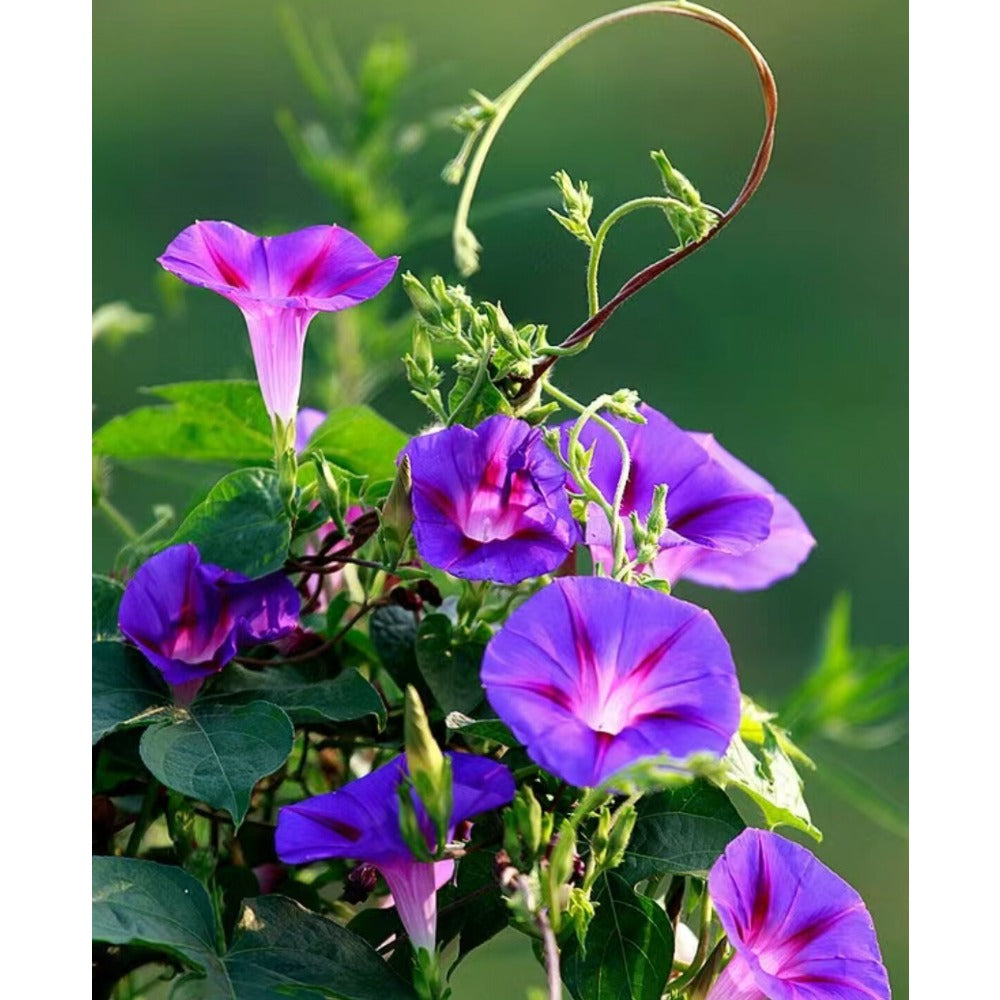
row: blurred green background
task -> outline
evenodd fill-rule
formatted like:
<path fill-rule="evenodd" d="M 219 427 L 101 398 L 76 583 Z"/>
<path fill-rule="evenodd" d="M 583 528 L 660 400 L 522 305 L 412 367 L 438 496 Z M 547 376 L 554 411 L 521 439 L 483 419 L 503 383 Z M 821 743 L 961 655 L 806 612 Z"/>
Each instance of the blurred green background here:
<path fill-rule="evenodd" d="M 726 233 L 619 310 L 585 356 L 560 363 L 560 383 L 580 399 L 627 384 L 688 429 L 707 430 L 794 500 L 820 544 L 800 574 L 765 593 L 741 595 L 684 587 L 681 594 L 709 606 L 732 644 L 744 689 L 774 706 L 813 660 L 821 621 L 836 589 L 853 593 L 855 640 L 864 645 L 907 643 L 906 6 L 901 0 L 876 5 L 850 0 L 834 5 L 728 0 L 719 9 L 742 26 L 769 59 L 781 94 L 775 159 L 762 189 Z M 136 387 L 186 379 L 252 376 L 245 329 L 238 311 L 216 296 L 192 289 L 181 315 L 164 316 L 154 259 L 176 233 L 195 219 L 228 219 L 255 231 L 335 221 L 328 201 L 302 177 L 275 125 L 275 110 L 286 107 L 307 121 L 316 111 L 277 30 L 276 6 L 268 0 L 101 0 L 94 6 L 94 305 L 121 298 L 158 317 L 155 329 L 115 350 L 96 344 L 93 369 L 95 425 L 142 402 Z M 482 199 L 539 191 L 558 167 L 590 181 L 598 218 L 626 198 L 659 192 L 647 151 L 662 146 L 712 204 L 727 206 L 741 184 L 760 135 L 761 103 L 750 61 L 730 40 L 693 21 L 647 17 L 609 29 L 585 43 L 534 85 L 500 134 L 479 188 Z M 608 0 L 508 0 L 504 3 L 302 2 L 292 4 L 307 25 L 327 21 L 349 65 L 378 31 L 395 26 L 413 45 L 417 70 L 402 99 L 407 118 L 418 121 L 464 102 L 469 86 L 495 96 L 558 36 L 614 5 Z M 468 283 L 474 296 L 501 301 L 513 320 L 546 322 L 557 341 L 585 318 L 584 250 L 549 217 L 536 198 L 534 207 L 473 226 L 484 245 L 483 270 Z M 907 846 L 812 780 L 806 795 L 826 839 L 817 853 L 862 893 L 873 913 L 897 999 L 907 997 Z M 471 959 L 456 975 L 457 997 L 521 998 L 526 984 L 543 982 L 525 944 L 512 933 Z M 458 192 L 439 181 L 439 170 L 458 148 L 459 135 L 437 128 L 396 179 L 408 203 L 425 219 L 450 213 Z M 662 218 L 634 216 L 614 231 L 605 256 L 601 286 L 606 298 L 632 272 L 672 246 Z M 114 502 L 142 524 L 160 499 L 183 508 L 205 472 L 169 478 L 148 470 L 115 470 Z M 906 746 L 840 757 L 870 776 L 889 800 L 906 804 Z M 427 241 L 405 253 L 403 267 L 455 277 L 447 237 Z M 398 378 L 382 387 L 372 404 L 413 431 L 422 415 Z M 109 567 L 117 541 L 102 522 L 94 521 L 95 569 Z"/>

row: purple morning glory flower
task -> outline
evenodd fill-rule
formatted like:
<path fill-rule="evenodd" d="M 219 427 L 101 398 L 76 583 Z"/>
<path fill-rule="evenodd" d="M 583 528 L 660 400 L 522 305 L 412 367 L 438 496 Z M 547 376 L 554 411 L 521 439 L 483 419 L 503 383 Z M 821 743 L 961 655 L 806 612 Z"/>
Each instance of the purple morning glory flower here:
<path fill-rule="evenodd" d="M 120 604 L 119 628 L 163 674 L 168 684 L 196 688 L 207 676 L 218 671 L 235 656 L 239 647 L 275 640 L 296 628 L 301 600 L 293 584 L 279 572 L 254 580 L 216 566 L 202 563 L 196 545 L 188 543 L 168 547 L 147 560 L 129 581 Z"/>
<path fill-rule="evenodd" d="M 634 511 L 644 520 L 650 511 L 654 486 L 667 483 L 667 529 L 661 538 L 662 552 L 653 565 L 658 575 L 674 583 L 686 577 L 703 584 L 741 590 L 759 589 L 795 572 L 815 543 L 798 513 L 772 486 L 717 444 L 712 436 L 684 431 L 658 411 L 643 403 L 639 408 L 647 423 L 635 424 L 616 417 L 607 418 L 623 436 L 632 459 L 622 507 L 623 517 Z M 621 467 L 620 451 L 611 436 L 597 424 L 589 423 L 579 438 L 584 447 L 595 446 L 590 476 L 606 497 L 613 497 Z M 606 517 L 594 504 L 587 517 L 586 541 L 596 559 L 610 565 L 611 539 Z M 563 426 L 564 439 L 571 425 Z M 630 556 L 635 551 L 629 538 Z"/>
<path fill-rule="evenodd" d="M 656 573 L 667 580 L 686 578 L 703 585 L 745 591 L 762 589 L 793 574 L 806 559 L 816 542 L 799 513 L 784 496 L 776 492 L 771 484 L 732 455 L 709 434 L 688 432 L 691 437 L 708 452 L 710 457 L 752 490 L 767 497 L 774 504 L 768 537 L 753 549 L 740 555 L 735 555 L 691 547 L 675 547 L 664 550 L 654 562 Z"/>
<path fill-rule="evenodd" d="M 480 675 L 492 707 L 542 767 L 575 786 L 596 786 L 619 770 L 639 760 L 663 754 L 681 760 L 699 751 L 722 756 L 740 722 L 739 690 L 729 646 L 711 615 L 705 610 L 662 593 L 596 577 L 560 578 L 519 606 L 487 646 Z"/>
<path fill-rule="evenodd" d="M 401 835 L 396 788 L 407 773 L 406 756 L 401 754 L 379 769 L 336 790 L 279 810 L 275 841 L 277 856 L 288 864 L 301 864 L 337 857 L 369 863 L 380 870 L 389 887 L 400 918 L 415 948 L 434 949 L 437 917 L 436 890 L 452 877 L 454 861 L 424 862 L 416 860 Z M 486 758 L 448 752 L 453 771 L 453 808 L 448 838 L 460 822 L 510 802 L 515 792 L 514 780 L 506 766 Z M 414 801 L 431 849 L 435 847 L 433 829 L 415 795 Z"/>
<path fill-rule="evenodd" d="M 315 313 L 339 311 L 374 297 L 388 284 L 396 270 L 399 257 L 380 258 L 352 232 L 337 226 L 316 226 L 279 236 L 259 237 L 228 222 L 199 221 L 180 232 L 157 260 L 166 269 L 187 282 L 217 292 L 239 306 L 246 320 L 258 379 L 268 412 L 288 425 L 294 418 L 299 397 L 306 331 Z"/>
<path fill-rule="evenodd" d="M 306 448 L 312 435 L 327 417 L 326 413 L 317 409 L 305 407 L 299 410 L 295 420 L 295 452 L 300 455 Z"/>
<path fill-rule="evenodd" d="M 540 429 L 498 413 L 471 429 L 458 425 L 414 438 L 401 452 L 411 458 L 413 530 L 420 556 L 429 564 L 462 578 L 512 584 L 556 570 L 579 539 L 579 530 L 571 515 L 565 487 L 567 474 L 545 443 Z"/>
<path fill-rule="evenodd" d="M 857 892 L 803 847 L 767 831 L 748 829 L 731 842 L 709 873 L 708 889 L 717 914 L 736 953 L 708 995 L 708 1000 L 889 1000 L 891 993 L 871 917 Z"/>

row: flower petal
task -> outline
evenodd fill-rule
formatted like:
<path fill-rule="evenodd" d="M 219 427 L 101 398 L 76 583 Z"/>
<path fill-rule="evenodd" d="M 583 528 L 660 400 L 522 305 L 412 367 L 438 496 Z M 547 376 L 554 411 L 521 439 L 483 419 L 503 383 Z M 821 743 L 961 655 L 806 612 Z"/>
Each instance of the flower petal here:
<path fill-rule="evenodd" d="M 871 918 L 857 892 L 803 847 L 767 831 L 748 829 L 733 840 L 709 873 L 709 893 L 731 943 L 748 965 L 761 992 L 774 1000 L 889 1000 L 890 990 Z"/>
<path fill-rule="evenodd" d="M 576 785 L 598 785 L 619 769 L 643 758 L 665 754 L 681 760 L 697 752 L 724 753 L 739 722 L 739 693 L 729 646 L 708 612 L 670 596 L 601 578 L 559 578 L 520 606 L 486 648 L 481 675 L 491 706 L 525 745 L 531 757 L 552 773 Z"/>

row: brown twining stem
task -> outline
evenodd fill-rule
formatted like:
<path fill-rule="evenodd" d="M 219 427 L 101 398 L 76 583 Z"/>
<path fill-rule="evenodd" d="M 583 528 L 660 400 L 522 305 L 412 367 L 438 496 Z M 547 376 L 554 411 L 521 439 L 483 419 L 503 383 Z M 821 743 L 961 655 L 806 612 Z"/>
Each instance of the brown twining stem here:
<path fill-rule="evenodd" d="M 705 235 L 642 269 L 626 282 L 615 295 L 557 346 L 563 350 L 575 347 L 593 336 L 619 307 L 639 290 L 695 252 L 716 236 L 738 213 L 755 193 L 767 171 L 773 149 L 777 111 L 777 89 L 774 77 L 764 57 L 742 31 L 726 19 L 703 8 L 691 6 L 661 7 L 656 11 L 695 19 L 719 29 L 732 38 L 750 55 L 759 76 L 765 111 L 765 126 L 758 149 L 743 187 L 729 208 L 721 214 L 715 226 Z M 537 362 L 530 377 L 520 389 L 519 399 L 527 398 L 537 383 L 555 364 L 558 356 L 550 355 Z"/>

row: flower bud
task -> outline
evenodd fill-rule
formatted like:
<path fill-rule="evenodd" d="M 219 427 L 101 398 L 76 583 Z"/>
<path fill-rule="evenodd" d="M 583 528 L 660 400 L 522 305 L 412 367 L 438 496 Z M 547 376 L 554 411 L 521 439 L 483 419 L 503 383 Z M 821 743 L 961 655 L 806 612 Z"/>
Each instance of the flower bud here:
<path fill-rule="evenodd" d="M 409 457 L 404 455 L 399 464 L 395 478 L 381 510 L 380 519 L 380 534 L 388 558 L 394 561 L 399 559 L 413 522 L 413 513 L 410 501 L 412 482 Z"/>
<path fill-rule="evenodd" d="M 606 869 L 615 868 L 622 863 L 637 817 L 635 806 L 630 803 L 619 807 L 615 815 L 614 822 L 609 834 L 606 857 L 604 865 Z"/>
<path fill-rule="evenodd" d="M 453 805 L 450 760 L 444 757 L 430 730 L 426 714 L 418 693 L 412 685 L 408 685 L 405 694 L 404 727 L 405 750 L 409 777 L 434 827 L 437 839 L 437 850 L 442 850 L 447 840 Z"/>
<path fill-rule="evenodd" d="M 402 277 L 403 288 L 419 317 L 432 327 L 440 325 L 442 321 L 442 313 L 433 296 L 411 272 L 407 271 Z"/>

